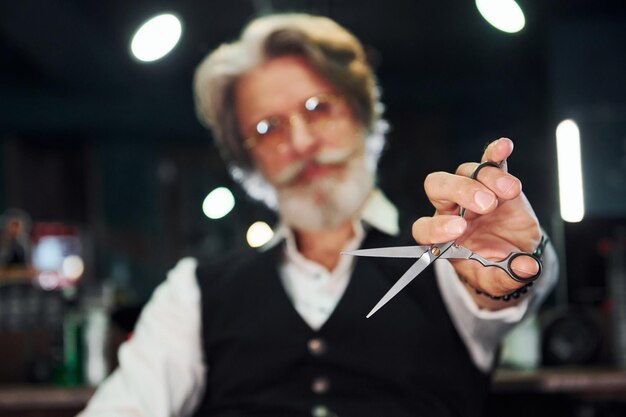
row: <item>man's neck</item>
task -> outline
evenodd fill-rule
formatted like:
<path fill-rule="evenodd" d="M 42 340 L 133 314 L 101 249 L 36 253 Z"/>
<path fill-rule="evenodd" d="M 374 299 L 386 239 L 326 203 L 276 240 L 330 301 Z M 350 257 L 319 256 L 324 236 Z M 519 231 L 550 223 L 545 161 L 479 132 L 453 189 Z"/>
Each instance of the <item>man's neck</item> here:
<path fill-rule="evenodd" d="M 336 267 L 339 262 L 341 249 L 342 251 L 348 242 L 354 237 L 355 233 L 352 221 L 348 221 L 334 228 L 316 231 L 306 230 L 294 230 L 298 250 L 304 257 L 322 265 L 331 271 Z"/>

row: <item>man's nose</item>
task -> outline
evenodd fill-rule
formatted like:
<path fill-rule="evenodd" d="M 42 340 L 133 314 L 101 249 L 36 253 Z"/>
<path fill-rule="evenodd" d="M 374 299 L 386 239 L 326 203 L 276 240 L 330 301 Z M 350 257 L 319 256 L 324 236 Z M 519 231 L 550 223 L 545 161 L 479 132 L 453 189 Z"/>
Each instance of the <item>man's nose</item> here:
<path fill-rule="evenodd" d="M 311 131 L 306 121 L 299 115 L 294 115 L 289 118 L 291 141 L 293 149 L 300 154 L 306 154 L 311 152 L 316 148 L 317 140 Z"/>

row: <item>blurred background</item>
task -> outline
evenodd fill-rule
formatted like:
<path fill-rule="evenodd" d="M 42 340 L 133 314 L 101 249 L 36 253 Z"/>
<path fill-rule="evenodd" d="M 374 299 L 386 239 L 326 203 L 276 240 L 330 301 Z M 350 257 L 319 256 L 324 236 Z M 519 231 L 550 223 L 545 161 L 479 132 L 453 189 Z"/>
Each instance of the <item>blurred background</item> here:
<path fill-rule="evenodd" d="M 250 242 L 249 226 L 260 221 L 274 227 L 275 214 L 246 196 L 228 175 L 210 136 L 194 115 L 191 81 L 196 64 L 212 49 L 237 37 L 242 26 L 255 15 L 275 11 L 301 11 L 331 16 L 362 40 L 379 80 L 391 130 L 379 169 L 379 184 L 410 219 L 431 213 L 422 189 L 423 177 L 434 170 L 454 170 L 459 163 L 478 159 L 488 141 L 505 135 L 516 142 L 508 168 L 523 181 L 525 192 L 561 256 L 561 281 L 539 316 L 504 348 L 502 369 L 584 369 L 575 375 L 602 395 L 581 401 L 577 395 L 589 389 L 566 385 L 570 374 L 554 376 L 558 388 L 542 401 L 568 401 L 572 415 L 589 410 L 597 415 L 612 415 L 626 396 L 626 377 L 620 372 L 626 360 L 626 2 L 615 0 L 499 1 L 518 5 L 524 17 L 521 27 L 494 27 L 499 24 L 473 0 L 343 0 L 137 1 L 0 0 L 0 205 L 2 236 L 0 251 L 0 408 L 20 409 L 20 396 L 43 395 L 42 402 L 52 401 L 39 391 L 7 387 L 83 387 L 97 384 L 115 365 L 115 347 L 130 334 L 140 308 L 181 256 L 216 256 Z M 162 13 L 173 13 L 181 23 L 180 37 L 168 54 L 154 61 L 131 47 L 131 41 L 144 22 Z M 499 381 L 501 400 L 524 390 L 543 396 L 545 379 L 510 379 Z M 581 170 L 561 172 L 561 180 L 581 178 L 584 194 L 559 195 L 572 185 L 559 185 L 558 170 L 579 161 Z M 74 408 L 89 394 L 88 388 L 67 404 Z M 557 155 L 557 126 L 563 139 Z M 266 226 L 258 240 L 269 234 Z"/>

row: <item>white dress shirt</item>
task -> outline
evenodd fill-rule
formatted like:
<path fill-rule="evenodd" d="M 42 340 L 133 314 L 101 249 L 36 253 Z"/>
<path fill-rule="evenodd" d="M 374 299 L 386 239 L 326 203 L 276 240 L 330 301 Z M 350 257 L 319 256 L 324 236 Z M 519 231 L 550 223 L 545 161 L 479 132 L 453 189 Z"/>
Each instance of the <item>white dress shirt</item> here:
<path fill-rule="evenodd" d="M 166 281 L 159 286 L 141 314 L 132 339 L 122 345 L 119 352 L 119 367 L 99 388 L 80 417 L 105 417 L 122 416 L 153 417 L 190 416 L 204 395 L 206 368 L 203 359 L 200 294 L 195 272 L 197 261 L 192 258 L 184 258 L 169 273 Z M 498 345 L 502 337 L 516 324 L 535 311 L 557 280 L 556 255 L 549 245 L 543 259 L 544 267 L 542 276 L 522 302 L 499 311 L 480 310 L 475 304 L 448 261 L 437 260 L 434 266 L 438 285 L 453 322 L 477 367 L 485 372 L 492 367 Z M 279 268 L 279 275 L 296 311 L 313 330 L 319 329 L 330 316 L 347 287 L 355 258 L 347 256 L 341 257 L 338 266 L 332 271 L 302 256 L 297 250 L 292 233 L 286 227 L 279 227 L 274 244 L 280 239 L 286 238 L 284 259 Z M 359 247 L 365 236 L 361 221 L 390 235 L 398 234 L 398 212 L 380 191 L 374 191 L 367 201 L 359 220 L 355 221 L 355 237 L 347 244 L 345 251 Z"/>

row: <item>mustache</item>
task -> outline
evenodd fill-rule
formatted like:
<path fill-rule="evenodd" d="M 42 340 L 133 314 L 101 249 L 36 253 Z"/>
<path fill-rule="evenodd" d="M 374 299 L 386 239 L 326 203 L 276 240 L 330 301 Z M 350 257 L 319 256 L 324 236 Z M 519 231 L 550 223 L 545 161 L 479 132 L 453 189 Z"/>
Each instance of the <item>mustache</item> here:
<path fill-rule="evenodd" d="M 308 159 L 295 161 L 284 168 L 272 178 L 275 184 L 280 186 L 288 184 L 295 180 L 308 165 L 312 163 L 319 165 L 337 165 L 342 164 L 348 161 L 356 151 L 356 147 L 350 147 L 352 148 L 322 150 L 312 157 Z"/>

